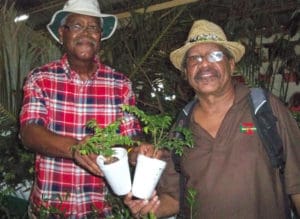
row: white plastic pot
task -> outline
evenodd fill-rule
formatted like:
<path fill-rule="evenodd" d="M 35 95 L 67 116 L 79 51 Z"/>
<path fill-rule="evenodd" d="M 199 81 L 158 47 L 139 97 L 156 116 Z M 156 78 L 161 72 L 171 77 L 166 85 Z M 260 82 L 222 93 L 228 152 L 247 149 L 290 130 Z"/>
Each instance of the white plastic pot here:
<path fill-rule="evenodd" d="M 141 199 L 149 199 L 151 196 L 158 182 L 158 181 L 166 166 L 166 162 L 158 159 L 148 157 L 144 155 L 140 154 L 139 154 L 137 159 L 137 163 L 135 171 L 132 189 L 133 196 L 134 196 Z"/>
<path fill-rule="evenodd" d="M 105 164 L 105 159 L 103 156 L 99 155 L 97 158 L 97 163 L 102 171 L 106 180 L 115 194 L 120 196 L 128 194 L 131 190 L 131 179 L 128 160 L 127 150 L 123 148 L 115 147 L 117 148 L 113 148 L 114 152 L 114 156 L 118 158 L 119 160 L 115 162 L 109 164 Z"/>

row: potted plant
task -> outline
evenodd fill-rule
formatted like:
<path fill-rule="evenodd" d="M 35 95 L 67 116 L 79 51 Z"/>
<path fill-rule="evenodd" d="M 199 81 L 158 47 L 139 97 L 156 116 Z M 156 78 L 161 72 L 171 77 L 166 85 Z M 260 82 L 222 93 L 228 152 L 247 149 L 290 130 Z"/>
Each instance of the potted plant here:
<path fill-rule="evenodd" d="M 72 150 L 78 150 L 83 155 L 87 155 L 93 153 L 98 155 L 97 160 L 96 160 L 99 167 L 102 171 L 105 177 L 113 191 L 117 195 L 124 195 L 130 192 L 131 188 L 131 179 L 128 161 L 127 149 L 120 147 L 116 147 L 114 146 L 122 145 L 131 146 L 139 142 L 132 140 L 130 136 L 126 136 L 119 134 L 118 130 L 122 120 L 117 120 L 114 122 L 103 128 L 98 125 L 96 120 L 91 120 L 87 122 L 87 127 L 93 130 L 94 133 L 85 143 L 73 146 Z"/>
<path fill-rule="evenodd" d="M 143 199 L 147 199 L 151 196 L 154 189 L 166 165 L 166 162 L 162 160 L 156 158 L 156 155 L 159 150 L 165 149 L 173 151 L 177 154 L 182 155 L 184 147 L 193 147 L 193 140 L 191 132 L 185 128 L 178 128 L 173 131 L 178 132 L 183 136 L 180 138 L 170 137 L 170 131 L 172 122 L 172 118 L 167 115 L 148 115 L 143 111 L 139 109 L 135 106 L 123 105 L 122 108 L 123 111 L 130 113 L 134 115 L 139 119 L 143 126 L 143 131 L 149 138 L 150 142 L 154 147 L 153 157 L 148 157 L 141 154 L 138 155 L 137 161 L 132 188 L 132 192 L 135 197 Z"/>

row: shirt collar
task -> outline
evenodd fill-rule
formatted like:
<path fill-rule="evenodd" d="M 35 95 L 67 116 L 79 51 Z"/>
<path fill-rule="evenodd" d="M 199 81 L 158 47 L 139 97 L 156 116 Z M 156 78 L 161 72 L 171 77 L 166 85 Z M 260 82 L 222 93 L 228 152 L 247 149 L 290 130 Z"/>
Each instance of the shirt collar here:
<path fill-rule="evenodd" d="M 63 67 L 64 71 L 67 76 L 67 77 L 72 78 L 80 79 L 79 78 L 79 76 L 76 71 L 72 70 L 70 67 L 69 60 L 68 62 L 67 54 L 64 54 L 61 59 L 61 63 Z M 97 69 L 95 73 L 92 78 L 93 79 L 97 76 L 98 72 L 98 69 L 100 69 L 100 66 L 101 64 L 98 57 L 96 55 L 94 58 L 94 62 L 96 63 L 97 67 Z"/>

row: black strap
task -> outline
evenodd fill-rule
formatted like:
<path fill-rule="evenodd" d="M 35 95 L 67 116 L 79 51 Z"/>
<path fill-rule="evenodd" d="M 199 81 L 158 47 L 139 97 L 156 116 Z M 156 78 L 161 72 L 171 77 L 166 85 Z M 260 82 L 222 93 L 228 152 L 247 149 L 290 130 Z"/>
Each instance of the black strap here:
<path fill-rule="evenodd" d="M 179 174 L 179 184 L 180 192 L 179 197 L 180 207 L 180 211 L 177 217 L 179 219 L 184 217 L 185 211 L 184 213 L 185 205 L 186 183 L 186 179 L 184 175 L 181 171 L 181 157 L 173 151 L 172 156 L 173 161 L 175 168 L 175 169 Z M 194 99 L 187 104 L 180 113 L 177 118 L 177 120 L 175 123 L 175 128 L 177 127 L 188 128 L 189 123 L 191 115 L 192 115 L 192 111 L 197 101 L 198 100 Z M 178 138 L 182 137 L 180 133 L 178 132 L 177 131 L 175 137 Z"/>
<path fill-rule="evenodd" d="M 274 115 L 271 106 L 269 102 L 269 95 L 267 91 L 261 88 L 252 88 L 249 97 L 252 111 L 252 115 L 254 122 L 256 126 L 257 132 L 263 144 L 273 168 L 277 168 L 279 171 L 279 175 L 284 198 L 285 211 L 287 218 L 292 218 L 291 208 L 291 201 L 289 196 L 286 192 L 285 185 L 284 171 L 285 165 L 285 160 L 283 150 L 283 143 L 276 126 L 277 119 Z"/>
<path fill-rule="evenodd" d="M 252 88 L 250 94 L 250 102 L 252 105 L 252 116 L 254 120 L 256 126 L 257 132 L 261 139 L 268 155 L 271 163 L 274 168 L 278 168 L 282 173 L 284 170 L 285 162 L 283 150 L 283 145 L 281 137 L 278 133 L 276 125 L 277 119 L 274 115 L 268 99 L 268 95 L 266 91 L 260 88 Z"/>

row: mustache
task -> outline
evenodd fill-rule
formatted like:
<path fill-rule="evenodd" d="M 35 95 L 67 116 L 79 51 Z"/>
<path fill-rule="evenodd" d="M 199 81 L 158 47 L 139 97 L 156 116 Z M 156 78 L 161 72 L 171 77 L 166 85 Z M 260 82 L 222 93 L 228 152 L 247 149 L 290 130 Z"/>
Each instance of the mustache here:
<path fill-rule="evenodd" d="M 79 38 L 74 40 L 74 44 L 81 44 L 82 42 L 86 42 L 92 44 L 95 48 L 97 46 L 97 42 L 93 39 L 87 38 Z"/>
<path fill-rule="evenodd" d="M 207 80 L 209 78 L 214 77 L 216 78 L 220 78 L 220 74 L 214 69 L 208 68 L 204 68 L 206 69 L 199 69 L 196 73 L 194 77 L 194 80 L 198 81 Z"/>

